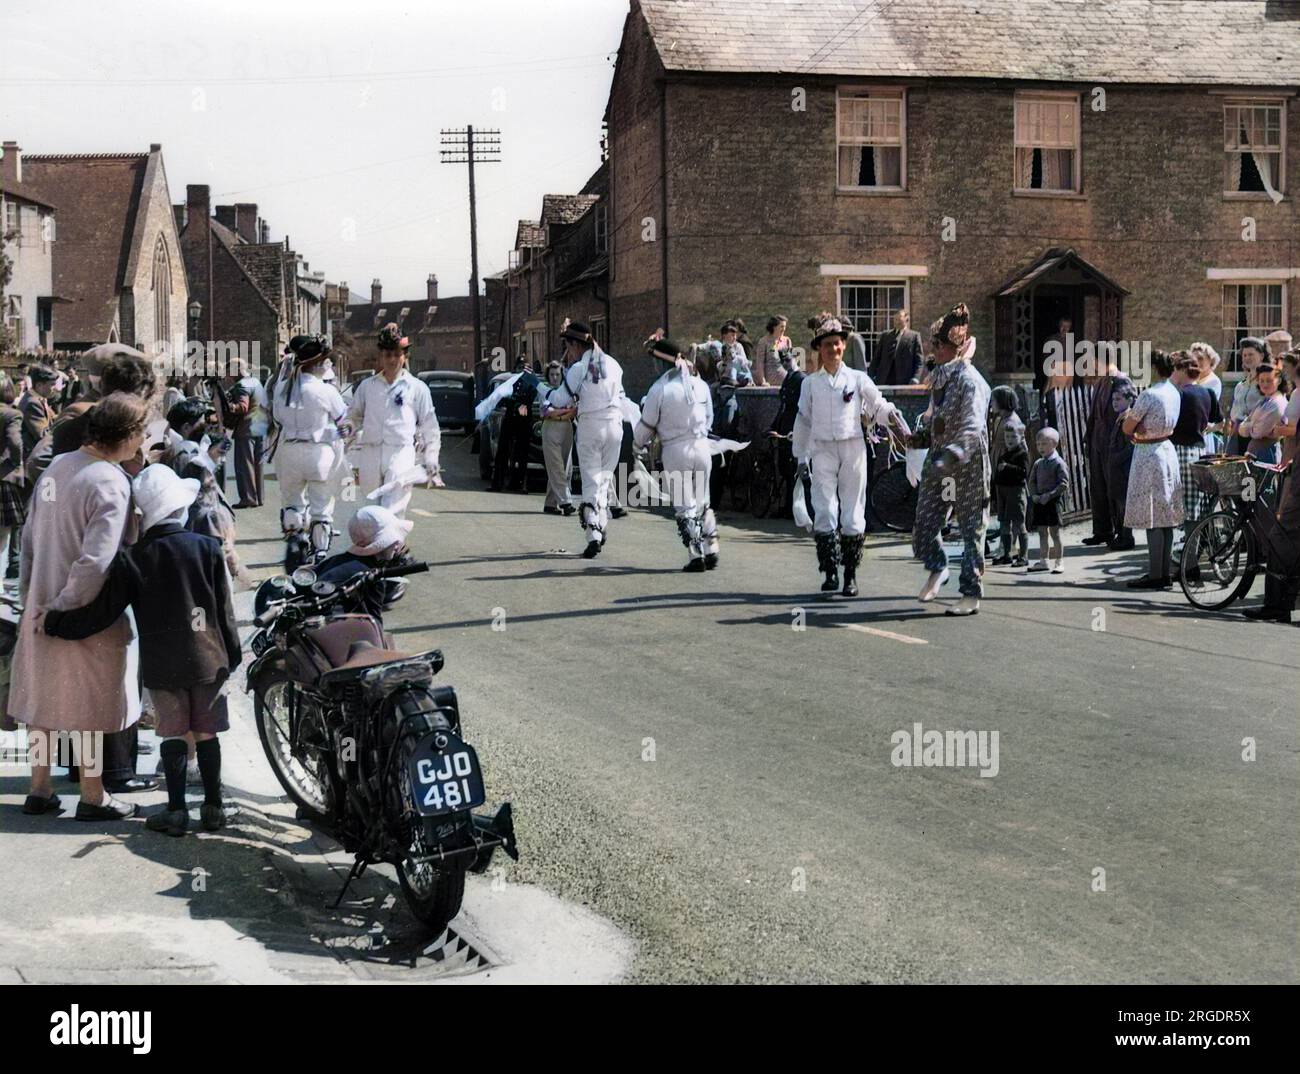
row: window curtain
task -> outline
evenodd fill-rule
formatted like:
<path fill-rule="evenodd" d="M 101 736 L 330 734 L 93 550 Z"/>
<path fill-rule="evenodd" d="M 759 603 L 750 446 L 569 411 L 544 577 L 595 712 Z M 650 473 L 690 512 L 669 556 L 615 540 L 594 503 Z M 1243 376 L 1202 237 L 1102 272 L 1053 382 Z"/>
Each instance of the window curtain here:
<path fill-rule="evenodd" d="M 876 146 L 872 147 L 876 180 L 878 186 L 901 186 L 901 150 L 895 147 Z"/>
<path fill-rule="evenodd" d="M 1267 137 L 1263 121 L 1266 114 L 1256 109 L 1241 108 L 1238 112 L 1239 119 L 1238 144 L 1242 146 L 1250 146 L 1249 154 L 1266 192 L 1272 198 L 1276 198 L 1278 193 L 1274 186 L 1273 161 L 1280 158 L 1280 153 L 1276 157 L 1255 147 L 1266 145 Z M 1241 156 L 1241 171 L 1244 172 L 1246 151 Z M 1238 190 L 1244 189 L 1241 176 L 1239 172 Z"/>
<path fill-rule="evenodd" d="M 838 183 L 842 186 L 859 186 L 864 146 L 842 146 L 840 150 Z"/>
<path fill-rule="evenodd" d="M 1072 151 L 1063 149 L 1042 149 L 1042 189 L 1057 190 L 1068 190 L 1073 188 L 1073 168 Z"/>
<path fill-rule="evenodd" d="M 1252 332 L 1256 331 L 1263 332 L 1270 331 L 1275 327 L 1270 324 L 1272 318 L 1268 298 L 1268 288 L 1263 286 L 1255 286 L 1251 288 L 1248 327 Z"/>

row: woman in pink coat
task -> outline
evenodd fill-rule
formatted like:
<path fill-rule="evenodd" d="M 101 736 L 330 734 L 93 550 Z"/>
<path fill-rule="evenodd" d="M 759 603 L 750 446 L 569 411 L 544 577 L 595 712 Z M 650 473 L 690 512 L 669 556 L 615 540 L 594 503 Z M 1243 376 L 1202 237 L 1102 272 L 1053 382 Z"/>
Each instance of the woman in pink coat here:
<path fill-rule="evenodd" d="M 81 748 L 81 797 L 75 817 L 81 820 L 117 820 L 133 816 L 138 808 L 107 795 L 102 782 L 102 733 L 125 730 L 139 715 L 128 704 L 126 685 L 127 651 L 133 633 L 125 616 L 96 636 L 78 641 L 53 638 L 39 631 L 45 610 L 79 608 L 96 598 L 126 533 L 131 507 L 129 479 L 119 464 L 134 457 L 145 440 L 147 405 L 137 396 L 114 392 L 90 412 L 85 446 L 54 458 L 34 488 L 22 545 L 21 587 L 25 605 L 13 658 L 9 705 L 11 717 L 27 726 L 33 778 L 23 812 L 34 814 L 60 811 L 59 798 L 51 793 L 51 768 L 58 731 L 74 733 L 69 737 Z"/>

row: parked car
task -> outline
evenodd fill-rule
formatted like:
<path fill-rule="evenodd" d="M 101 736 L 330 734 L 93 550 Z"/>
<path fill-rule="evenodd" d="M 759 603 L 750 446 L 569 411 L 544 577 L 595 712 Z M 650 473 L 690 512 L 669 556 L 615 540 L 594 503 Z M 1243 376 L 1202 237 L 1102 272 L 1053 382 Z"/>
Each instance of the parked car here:
<path fill-rule="evenodd" d="M 475 385 L 473 375 L 469 373 L 446 370 L 432 370 L 419 373 L 418 377 L 429 389 L 441 429 L 455 428 L 468 433 L 474 428 Z"/>

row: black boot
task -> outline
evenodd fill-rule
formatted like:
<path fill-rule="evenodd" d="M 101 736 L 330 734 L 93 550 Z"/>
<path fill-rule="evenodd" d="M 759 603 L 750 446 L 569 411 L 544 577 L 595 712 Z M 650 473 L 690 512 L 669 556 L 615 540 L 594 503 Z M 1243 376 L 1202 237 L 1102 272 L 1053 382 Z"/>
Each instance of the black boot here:
<path fill-rule="evenodd" d="M 817 549 L 819 568 L 825 575 L 825 580 L 821 587 L 822 592 L 832 593 L 839 588 L 838 562 L 840 546 L 837 534 L 833 533 L 818 533 L 814 534 Z"/>
<path fill-rule="evenodd" d="M 859 591 L 856 582 L 856 571 L 861 561 L 865 540 L 864 535 L 842 535 L 840 539 L 840 546 L 841 556 L 844 567 L 844 585 L 841 594 L 846 597 L 856 597 Z"/>

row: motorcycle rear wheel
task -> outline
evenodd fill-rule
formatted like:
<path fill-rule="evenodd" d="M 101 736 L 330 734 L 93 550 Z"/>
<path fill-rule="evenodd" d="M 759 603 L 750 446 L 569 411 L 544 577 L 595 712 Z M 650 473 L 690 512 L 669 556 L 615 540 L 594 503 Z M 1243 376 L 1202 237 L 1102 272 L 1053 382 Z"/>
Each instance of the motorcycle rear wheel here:
<path fill-rule="evenodd" d="M 396 864 L 396 871 L 403 895 L 412 915 L 433 933 L 440 933 L 460 911 L 464 895 L 465 873 L 464 869 L 440 869 L 430 863 L 410 868 L 409 857 Z M 410 786 L 407 761 L 417 744 L 409 736 L 401 746 L 397 762 L 402 800 L 406 802 L 414 802 L 413 792 Z M 406 817 L 410 834 L 408 849 L 410 855 L 426 854 L 430 851 L 424 842 L 424 820 L 410 807 Z"/>
<path fill-rule="evenodd" d="M 276 676 L 258 684 L 254 692 L 255 721 L 262 745 L 273 772 L 289 797 L 298 806 L 313 813 L 327 816 L 333 803 L 328 772 L 320 773 L 319 766 L 329 763 L 318 757 L 314 773 L 300 757 L 293 756 L 288 739 L 288 690 L 290 683 L 286 677 Z"/>

